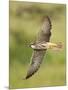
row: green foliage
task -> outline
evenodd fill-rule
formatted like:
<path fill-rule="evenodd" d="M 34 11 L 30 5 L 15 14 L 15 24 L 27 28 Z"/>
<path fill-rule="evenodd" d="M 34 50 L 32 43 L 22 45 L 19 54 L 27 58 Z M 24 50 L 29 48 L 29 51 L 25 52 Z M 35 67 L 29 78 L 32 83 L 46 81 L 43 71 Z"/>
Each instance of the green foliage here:
<path fill-rule="evenodd" d="M 66 47 L 66 34 L 65 36 L 66 30 L 65 20 L 66 10 L 66 6 L 62 4 L 46 4 L 32 3 L 24 2 L 10 1 L 10 7 L 9 5 L 10 15 L 10 26 L 9 30 L 10 34 L 10 42 L 9 46 L 10 46 L 9 50 L 10 60 L 10 88 L 22 88 L 33 87 L 50 86 L 61 85 L 65 85 L 65 64 L 66 56 L 65 58 L 66 52 L 65 54 L 66 50 L 65 51 Z M 27 69 L 29 66 L 30 58 L 33 50 L 29 47 L 28 46 L 32 41 L 33 43 L 40 29 L 42 24 L 41 25 L 41 20 L 43 16 L 44 16 L 47 15 L 50 17 L 52 24 L 52 30 L 51 42 L 62 42 L 63 46 L 62 50 L 57 52 L 55 51 L 49 50 L 47 51 L 42 64 L 40 69 L 33 77 L 28 80 L 22 80 L 22 79 L 26 74 Z"/>
<path fill-rule="evenodd" d="M 10 88 L 30 88 L 37 87 L 52 86 L 62 86 L 66 84 L 65 79 L 66 79 L 65 74 L 65 65 L 61 64 L 63 65 L 59 64 L 54 64 L 56 65 L 52 64 L 49 64 L 45 63 L 45 67 L 43 63 L 41 66 L 41 67 L 37 73 L 29 79 L 27 80 L 23 80 L 23 78 L 24 78 L 26 74 L 26 70 L 28 70 L 28 65 L 29 67 L 28 63 L 27 66 L 22 64 L 23 63 L 20 63 L 16 61 L 14 62 L 13 63 L 13 64 L 10 68 Z"/>

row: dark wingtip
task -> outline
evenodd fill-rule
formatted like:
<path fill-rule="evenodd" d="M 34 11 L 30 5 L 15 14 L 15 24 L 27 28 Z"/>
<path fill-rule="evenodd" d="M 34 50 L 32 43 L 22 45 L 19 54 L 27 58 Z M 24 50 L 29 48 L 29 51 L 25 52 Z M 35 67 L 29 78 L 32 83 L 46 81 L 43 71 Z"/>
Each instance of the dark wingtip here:
<path fill-rule="evenodd" d="M 26 80 L 30 78 L 33 74 L 27 74 L 29 75 L 25 75 L 27 76 L 22 79 L 25 80 Z"/>
<path fill-rule="evenodd" d="M 33 74 L 31 74 L 27 75 L 24 79 L 23 77 L 23 80 L 26 80 L 30 78 Z"/>
<path fill-rule="evenodd" d="M 26 76 L 26 77 L 21 80 L 26 80 L 30 78 L 30 76 Z"/>
<path fill-rule="evenodd" d="M 34 73 L 35 75 L 35 72 L 38 72 L 36 71 L 39 69 L 37 69 L 31 73 L 28 73 L 26 77 L 22 79 L 25 80 L 26 80 L 32 77 Z M 41 66 L 37 67 L 39 68 Z"/>

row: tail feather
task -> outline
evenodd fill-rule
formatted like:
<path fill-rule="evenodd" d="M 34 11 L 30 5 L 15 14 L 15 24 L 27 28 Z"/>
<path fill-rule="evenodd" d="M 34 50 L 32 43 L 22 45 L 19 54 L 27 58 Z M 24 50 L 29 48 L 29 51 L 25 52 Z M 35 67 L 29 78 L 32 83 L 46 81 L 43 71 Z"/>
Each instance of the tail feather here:
<path fill-rule="evenodd" d="M 61 42 L 60 42 L 56 44 L 56 47 L 51 48 L 55 51 L 60 51 L 61 50 L 63 46 Z"/>
<path fill-rule="evenodd" d="M 62 48 L 62 43 L 60 42 L 58 43 L 57 44 L 57 48 Z"/>

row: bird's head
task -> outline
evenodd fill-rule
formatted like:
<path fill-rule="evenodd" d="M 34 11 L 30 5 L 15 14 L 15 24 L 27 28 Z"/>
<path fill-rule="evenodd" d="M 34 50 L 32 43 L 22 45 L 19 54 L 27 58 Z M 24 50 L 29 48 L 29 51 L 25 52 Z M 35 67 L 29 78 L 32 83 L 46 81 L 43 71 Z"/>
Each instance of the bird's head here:
<path fill-rule="evenodd" d="M 34 44 L 33 42 L 28 45 L 28 46 L 34 49 L 35 47 L 35 42 Z"/>

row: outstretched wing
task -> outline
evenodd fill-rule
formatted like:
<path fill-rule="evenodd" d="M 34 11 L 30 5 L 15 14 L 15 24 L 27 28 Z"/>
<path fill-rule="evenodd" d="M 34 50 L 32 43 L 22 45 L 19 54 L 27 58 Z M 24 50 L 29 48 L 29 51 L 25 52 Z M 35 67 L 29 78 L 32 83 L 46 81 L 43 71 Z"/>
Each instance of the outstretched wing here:
<path fill-rule="evenodd" d="M 31 58 L 32 61 L 30 65 L 29 69 L 27 73 L 27 75 L 25 79 L 27 79 L 33 75 L 39 68 L 42 61 L 45 53 L 47 51 L 45 50 L 34 50 Z M 43 24 L 41 29 L 39 33 L 37 34 L 39 34 L 37 38 L 36 43 L 49 42 L 50 37 L 51 33 L 50 29 L 51 31 L 51 22 L 48 16 L 47 16 L 43 18 Z"/>

